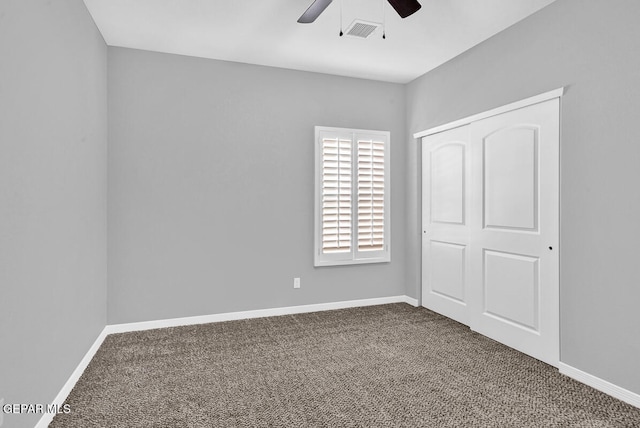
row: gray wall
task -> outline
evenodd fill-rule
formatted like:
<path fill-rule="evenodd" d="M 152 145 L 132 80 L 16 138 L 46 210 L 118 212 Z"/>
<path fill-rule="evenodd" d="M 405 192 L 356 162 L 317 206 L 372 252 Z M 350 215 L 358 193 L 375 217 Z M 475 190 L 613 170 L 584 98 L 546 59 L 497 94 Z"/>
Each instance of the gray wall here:
<path fill-rule="evenodd" d="M 1 0 L 0 6 L 0 398 L 6 403 L 51 403 L 105 325 L 106 319 L 106 250 L 107 48 L 81 0 Z M 33 426 L 41 415 L 5 416 L 4 426 Z"/>
<path fill-rule="evenodd" d="M 109 48 L 109 248 L 108 324 L 398 295 L 404 294 L 404 227 L 405 99 L 402 85 L 118 48 Z M 313 268 L 313 153 L 314 125 L 391 130 L 391 174 L 392 262 L 384 264 Z M 301 277 L 302 288 L 293 290 L 293 277 Z"/>
<path fill-rule="evenodd" d="M 562 100 L 561 189 L 561 361 L 640 394 L 640 337 L 637 330 L 640 325 L 640 271 L 637 267 L 640 235 L 640 192 L 637 187 L 640 182 L 640 129 L 637 124 L 640 107 L 640 30 L 637 19 L 640 15 L 640 3 L 636 0 L 597 1 L 559 0 L 536 14 L 407 85 L 407 254 L 407 293 L 417 298 L 419 291 L 419 205 L 419 151 L 417 142 L 410 139 L 412 133 L 562 86 L 569 86 Z"/>

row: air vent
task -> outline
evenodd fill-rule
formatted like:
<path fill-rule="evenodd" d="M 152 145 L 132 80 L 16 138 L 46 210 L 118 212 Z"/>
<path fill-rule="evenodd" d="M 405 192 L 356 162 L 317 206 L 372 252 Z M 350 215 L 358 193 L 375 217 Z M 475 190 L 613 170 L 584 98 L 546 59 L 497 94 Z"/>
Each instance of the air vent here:
<path fill-rule="evenodd" d="M 350 24 L 345 33 L 346 35 L 351 36 L 362 38 L 366 38 L 378 29 L 377 28 L 381 27 L 380 23 L 369 22 L 356 19 Z"/>

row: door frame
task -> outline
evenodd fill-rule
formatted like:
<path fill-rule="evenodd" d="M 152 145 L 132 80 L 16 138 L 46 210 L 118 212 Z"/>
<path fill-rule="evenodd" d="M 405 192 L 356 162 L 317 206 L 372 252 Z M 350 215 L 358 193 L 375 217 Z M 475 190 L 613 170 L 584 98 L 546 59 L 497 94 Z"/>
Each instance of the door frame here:
<path fill-rule="evenodd" d="M 413 138 L 417 139 L 454 128 L 463 126 L 489 117 L 494 116 L 510 111 L 536 104 L 549 100 L 562 97 L 565 88 L 561 87 L 544 93 L 521 100 L 479 113 L 451 122 L 421 131 L 413 134 Z"/>

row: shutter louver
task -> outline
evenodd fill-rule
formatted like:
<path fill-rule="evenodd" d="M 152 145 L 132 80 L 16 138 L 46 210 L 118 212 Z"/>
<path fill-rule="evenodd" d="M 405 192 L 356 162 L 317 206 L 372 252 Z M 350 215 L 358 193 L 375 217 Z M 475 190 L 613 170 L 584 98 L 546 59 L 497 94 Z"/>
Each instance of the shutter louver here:
<path fill-rule="evenodd" d="M 379 251 L 384 249 L 384 225 L 385 173 L 384 169 L 385 161 L 385 145 L 383 141 L 367 140 L 358 140 L 357 161 L 357 188 L 358 208 L 357 229 L 358 251 Z"/>
<path fill-rule="evenodd" d="M 322 142 L 322 253 L 342 253 L 351 251 L 352 219 L 352 144 L 351 140 L 339 138 L 329 139 L 325 138 Z"/>

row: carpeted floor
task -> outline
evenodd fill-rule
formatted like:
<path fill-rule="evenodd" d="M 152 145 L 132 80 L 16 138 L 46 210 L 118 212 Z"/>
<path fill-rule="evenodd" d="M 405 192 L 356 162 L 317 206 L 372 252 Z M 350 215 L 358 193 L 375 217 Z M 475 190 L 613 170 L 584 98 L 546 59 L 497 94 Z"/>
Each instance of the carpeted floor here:
<path fill-rule="evenodd" d="M 640 427 L 640 410 L 562 375 L 554 368 L 473 332 L 464 326 L 427 310 L 401 303 L 386 305 L 109 335 L 67 399 L 72 413 L 57 415 L 49 427 L 482 427 Z"/>

